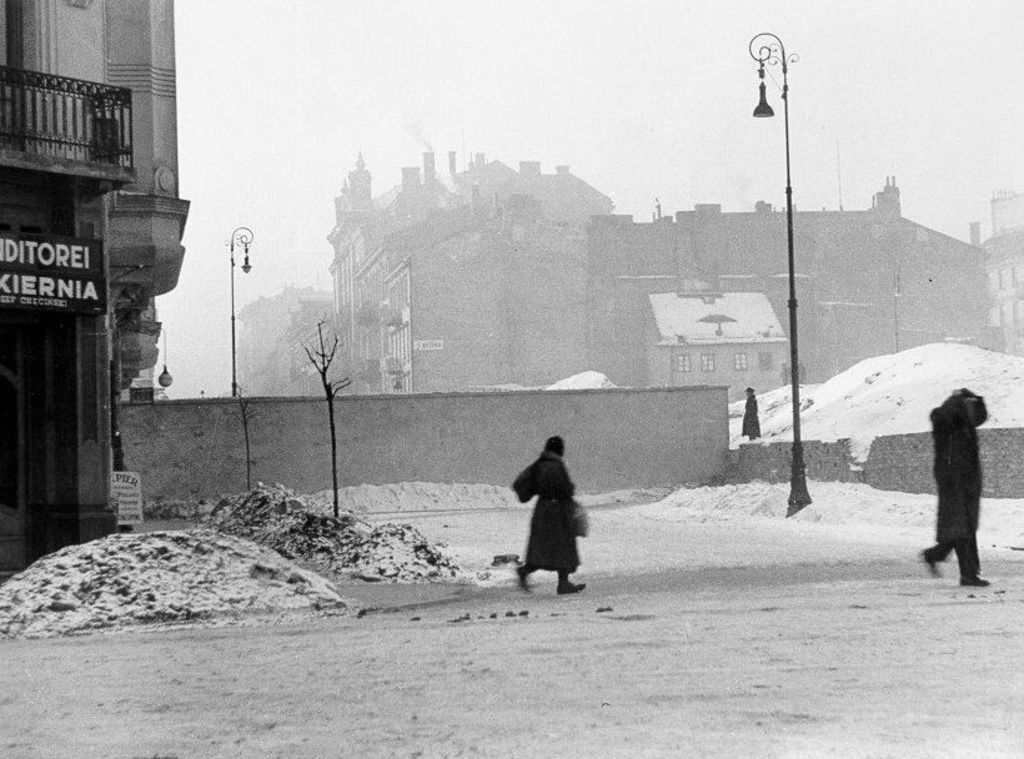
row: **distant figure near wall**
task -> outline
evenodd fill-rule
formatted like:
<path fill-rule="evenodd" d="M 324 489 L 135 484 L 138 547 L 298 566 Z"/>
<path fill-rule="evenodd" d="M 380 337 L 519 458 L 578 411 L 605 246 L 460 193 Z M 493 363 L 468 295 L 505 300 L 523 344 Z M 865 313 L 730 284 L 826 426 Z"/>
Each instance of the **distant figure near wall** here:
<path fill-rule="evenodd" d="M 758 412 L 758 406 L 754 389 L 750 387 L 746 387 L 746 395 L 745 410 L 742 423 L 742 435 L 747 437 L 752 440 L 760 437 L 761 433 L 760 428 Z"/>

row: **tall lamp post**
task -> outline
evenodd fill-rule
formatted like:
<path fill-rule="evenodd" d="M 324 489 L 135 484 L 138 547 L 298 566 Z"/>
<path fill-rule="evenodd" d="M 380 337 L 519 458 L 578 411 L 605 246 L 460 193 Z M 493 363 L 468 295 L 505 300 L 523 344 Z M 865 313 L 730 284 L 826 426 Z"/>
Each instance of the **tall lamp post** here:
<path fill-rule="evenodd" d="M 249 261 L 249 246 L 253 239 L 253 231 L 247 227 L 242 226 L 235 229 L 232 233 L 230 241 L 231 287 L 231 347 L 232 369 L 231 392 L 233 398 L 238 396 L 237 373 L 236 346 L 235 286 L 234 288 L 235 250 L 236 241 L 244 249 L 244 261 L 241 267 L 243 272 L 247 274 L 252 268 Z"/>
<path fill-rule="evenodd" d="M 750 55 L 758 64 L 760 99 L 752 114 L 756 118 L 774 117 L 774 112 L 766 99 L 765 64 L 774 65 L 780 64 L 783 78 L 782 97 L 784 105 L 786 176 L 788 263 L 789 295 L 790 358 L 793 429 L 791 472 L 791 488 L 788 500 L 787 517 L 795 514 L 812 502 L 807 488 L 800 428 L 799 372 L 796 289 L 795 284 L 792 188 L 791 181 L 788 96 L 788 64 L 798 60 L 797 56 L 788 57 L 781 39 L 772 33 L 760 33 L 751 40 L 749 46 Z"/>

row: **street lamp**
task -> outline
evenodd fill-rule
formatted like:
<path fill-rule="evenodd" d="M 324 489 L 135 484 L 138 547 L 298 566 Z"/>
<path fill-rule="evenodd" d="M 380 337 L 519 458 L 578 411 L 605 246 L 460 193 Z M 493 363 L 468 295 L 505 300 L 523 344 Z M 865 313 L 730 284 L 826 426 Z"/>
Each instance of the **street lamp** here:
<path fill-rule="evenodd" d="M 812 502 L 807 487 L 800 430 L 799 371 L 797 317 L 797 304 L 795 284 L 792 188 L 791 183 L 788 96 L 788 64 L 798 61 L 797 55 L 788 58 L 783 44 L 779 37 L 771 33 L 760 33 L 751 40 L 749 46 L 750 56 L 759 64 L 759 102 L 753 112 L 754 118 L 767 118 L 775 115 L 766 98 L 765 73 L 765 64 L 775 65 L 780 64 L 783 77 L 782 96 L 784 108 L 786 171 L 787 227 L 788 253 L 790 353 L 793 429 L 791 472 L 791 488 L 788 500 L 787 517 L 794 515 Z"/>
<path fill-rule="evenodd" d="M 232 397 L 237 397 L 238 393 L 237 376 L 235 296 L 234 279 L 235 259 L 234 255 L 236 241 L 244 248 L 244 261 L 242 267 L 242 271 L 247 274 L 252 268 L 249 261 L 249 246 L 253 239 L 253 232 L 247 227 L 242 226 L 235 229 L 232 233 L 230 240 L 231 286 L 231 340 L 232 372 L 231 393 Z"/>

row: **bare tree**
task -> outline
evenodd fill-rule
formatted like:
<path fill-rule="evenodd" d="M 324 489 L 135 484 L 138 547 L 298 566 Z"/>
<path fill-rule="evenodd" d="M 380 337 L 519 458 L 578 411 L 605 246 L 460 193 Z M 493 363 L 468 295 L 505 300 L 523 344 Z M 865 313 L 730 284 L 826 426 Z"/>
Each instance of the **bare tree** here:
<path fill-rule="evenodd" d="M 325 340 L 323 328 L 327 320 L 323 318 L 317 324 L 318 345 L 314 346 L 302 345 L 308 359 L 319 374 L 327 405 L 331 440 L 331 449 L 333 496 L 333 513 L 335 518 L 339 517 L 337 462 L 337 445 L 334 400 L 339 391 L 351 384 L 351 380 L 347 378 L 332 380 L 330 376 L 331 365 L 336 356 L 339 340 L 333 329 L 330 340 Z"/>
<path fill-rule="evenodd" d="M 249 424 L 256 416 L 256 409 L 251 407 L 249 399 L 244 396 L 240 384 L 237 389 L 237 394 L 236 398 L 239 406 L 239 414 L 243 429 L 245 446 L 246 464 L 246 472 L 247 490 L 251 490 L 251 467 L 252 463 L 250 443 Z"/>

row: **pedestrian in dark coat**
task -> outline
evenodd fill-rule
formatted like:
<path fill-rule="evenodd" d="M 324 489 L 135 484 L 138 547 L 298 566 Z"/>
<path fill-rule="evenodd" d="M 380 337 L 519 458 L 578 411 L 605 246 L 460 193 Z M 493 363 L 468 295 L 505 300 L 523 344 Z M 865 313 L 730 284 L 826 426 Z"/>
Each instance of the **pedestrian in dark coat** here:
<path fill-rule="evenodd" d="M 533 465 L 534 491 L 538 497 L 532 516 L 525 561 L 518 569 L 519 585 L 524 590 L 529 590 L 528 576 L 536 570 L 556 571 L 558 575 L 557 594 L 577 593 L 585 588 L 585 584 L 573 584 L 567 577 L 576 571 L 580 563 L 573 522 L 574 500 L 574 486 L 563 460 L 564 442 L 561 437 L 555 436 L 548 439 L 540 456 Z"/>
<path fill-rule="evenodd" d="M 961 586 L 985 587 L 990 583 L 980 578 L 980 563 L 976 537 L 979 521 L 982 472 L 980 463 L 976 428 L 987 420 L 987 411 L 983 398 L 964 388 L 952 394 L 942 405 L 931 412 L 934 453 L 933 471 L 938 493 L 936 545 L 924 551 L 922 557 L 934 576 L 938 576 L 937 563 L 945 560 L 951 551 L 955 551 L 958 560 Z"/>
<path fill-rule="evenodd" d="M 752 440 L 760 437 L 761 434 L 758 413 L 758 406 L 754 389 L 750 387 L 746 387 L 746 395 L 745 410 L 742 423 L 742 435 L 747 437 Z"/>

